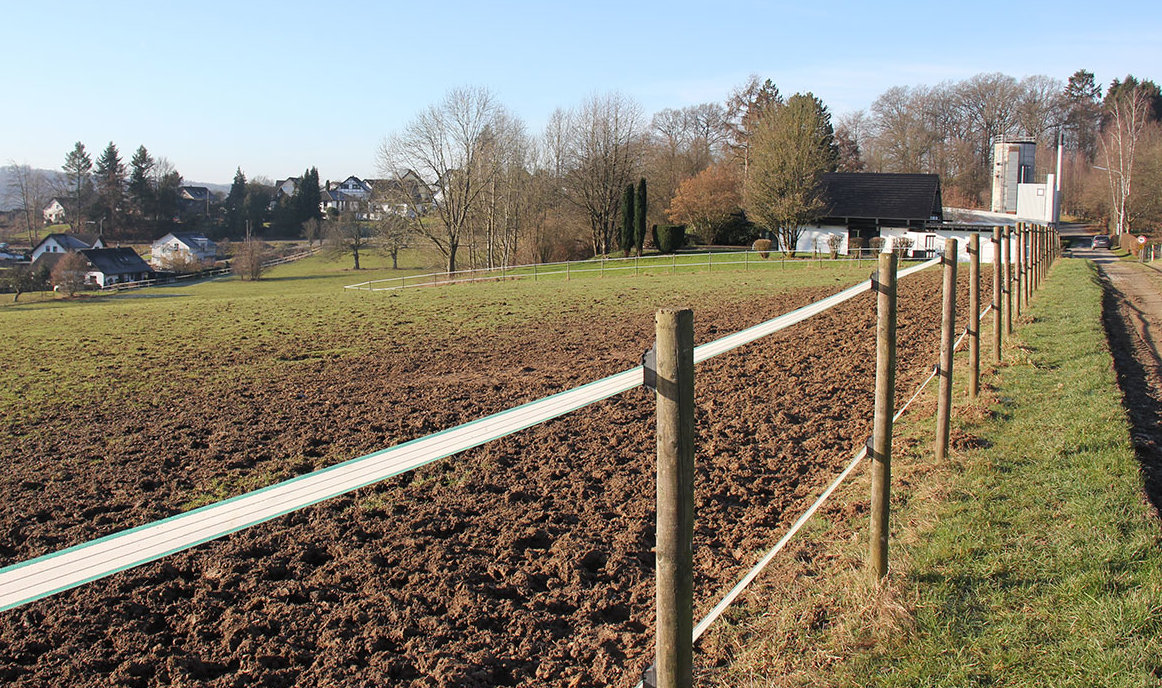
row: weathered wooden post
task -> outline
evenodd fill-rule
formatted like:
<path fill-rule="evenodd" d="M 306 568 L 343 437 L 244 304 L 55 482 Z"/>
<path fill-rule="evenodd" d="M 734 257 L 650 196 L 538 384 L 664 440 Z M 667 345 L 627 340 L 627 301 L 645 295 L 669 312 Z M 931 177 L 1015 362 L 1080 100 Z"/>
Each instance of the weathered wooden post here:
<path fill-rule="evenodd" d="M 1012 291 L 1011 287 L 1012 277 L 1012 262 L 1011 229 L 1006 226 L 1003 230 L 1002 255 L 1002 260 L 1004 308 L 1005 334 L 1010 336 L 1013 332 L 1012 301 Z"/>
<path fill-rule="evenodd" d="M 877 313 L 876 386 L 872 441 L 869 456 L 872 461 L 869 568 L 875 582 L 887 575 L 890 499 L 891 454 L 894 406 L 896 355 L 897 255 L 893 252 L 879 254 L 877 273 L 873 281 L 877 294 Z"/>
<path fill-rule="evenodd" d="M 1045 280 L 1045 229 L 1038 224 L 1037 233 L 1037 288 L 1041 289 L 1041 282 Z"/>
<path fill-rule="evenodd" d="M 1032 294 L 1032 267 L 1034 260 L 1032 226 L 1026 225 L 1023 237 L 1024 266 L 1023 273 L 1023 294 L 1022 296 L 1025 308 L 1028 307 Z"/>
<path fill-rule="evenodd" d="M 993 299 L 992 306 L 994 313 L 994 329 L 993 333 L 994 355 L 996 363 L 1000 363 L 1002 359 L 1002 329 L 1003 325 L 1002 302 L 1002 278 L 1003 266 L 1001 260 L 1001 229 L 998 225 L 993 228 L 992 242 L 993 254 Z"/>
<path fill-rule="evenodd" d="M 694 364 L 693 312 L 688 309 L 662 309 L 656 313 L 657 494 L 656 569 L 656 685 L 660 688 L 692 688 L 693 583 L 694 461 Z"/>
<path fill-rule="evenodd" d="M 946 458 L 949 443 L 950 429 L 950 415 L 952 400 L 953 360 L 955 333 L 957 278 L 958 258 L 958 241 L 954 238 L 947 238 L 945 244 L 945 254 L 943 260 L 943 297 L 942 320 L 941 353 L 939 368 L 939 388 L 935 455 L 938 462 Z"/>
<path fill-rule="evenodd" d="M 969 397 L 973 399 L 977 398 L 979 391 L 980 345 L 980 243 L 979 234 L 975 233 L 970 234 L 968 251 L 970 259 L 969 267 L 970 271 L 969 278 L 970 285 L 968 323 L 969 357 L 969 368 L 968 391 Z"/>
<path fill-rule="evenodd" d="M 1014 284 L 1015 292 L 1014 301 L 1016 309 L 1016 316 L 1020 316 L 1025 306 L 1023 295 L 1024 291 L 1023 287 L 1024 279 L 1024 266 L 1026 262 L 1025 253 L 1025 223 L 1018 221 L 1016 233 L 1014 237 L 1016 245 L 1016 253 L 1014 277 Z"/>

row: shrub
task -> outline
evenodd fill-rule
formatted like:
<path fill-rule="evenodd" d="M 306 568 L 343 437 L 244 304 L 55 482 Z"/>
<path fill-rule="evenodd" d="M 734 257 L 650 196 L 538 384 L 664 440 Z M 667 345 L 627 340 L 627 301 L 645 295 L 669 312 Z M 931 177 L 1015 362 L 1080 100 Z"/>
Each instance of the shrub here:
<path fill-rule="evenodd" d="M 882 251 L 884 240 L 882 237 L 873 237 L 868 241 L 868 245 L 872 250 L 873 252 L 878 253 Z"/>
<path fill-rule="evenodd" d="M 752 246 L 752 250 L 758 251 L 761 258 L 766 259 L 769 257 L 769 252 L 771 248 L 772 244 L 771 240 L 763 238 L 755 240 Z"/>
<path fill-rule="evenodd" d="M 827 239 L 827 245 L 832 259 L 837 259 L 842 243 L 843 237 L 838 234 L 830 234 Z"/>
<path fill-rule="evenodd" d="M 914 246 L 914 239 L 910 237 L 895 237 L 892 243 L 893 251 L 902 257 Z"/>
<path fill-rule="evenodd" d="M 231 263 L 232 271 L 244 281 L 256 281 L 260 279 L 264 270 L 264 263 L 269 253 L 269 246 L 254 239 L 247 239 L 240 247 Z"/>
<path fill-rule="evenodd" d="M 739 211 L 732 214 L 729 219 L 718 228 L 715 240 L 716 244 L 737 246 L 749 244 L 758 234 L 758 228 L 746 218 L 745 212 Z"/>
<path fill-rule="evenodd" d="M 659 251 L 663 253 L 671 253 L 684 246 L 686 242 L 685 229 L 685 225 L 656 225 L 654 229 L 654 235 L 655 243 Z"/>
<path fill-rule="evenodd" d="M 88 264 L 84 257 L 77 253 L 70 252 L 61 257 L 57 262 L 52 271 L 51 278 L 54 287 L 59 291 L 70 297 L 86 287 L 85 279 L 88 268 Z"/>

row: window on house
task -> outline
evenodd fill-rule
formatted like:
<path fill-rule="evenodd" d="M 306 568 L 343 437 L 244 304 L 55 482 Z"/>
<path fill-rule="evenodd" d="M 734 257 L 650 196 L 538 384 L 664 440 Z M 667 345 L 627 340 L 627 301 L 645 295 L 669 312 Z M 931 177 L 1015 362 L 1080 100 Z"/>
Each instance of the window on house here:
<path fill-rule="evenodd" d="M 935 244 L 936 236 L 931 234 L 925 236 L 925 249 L 935 249 Z"/>

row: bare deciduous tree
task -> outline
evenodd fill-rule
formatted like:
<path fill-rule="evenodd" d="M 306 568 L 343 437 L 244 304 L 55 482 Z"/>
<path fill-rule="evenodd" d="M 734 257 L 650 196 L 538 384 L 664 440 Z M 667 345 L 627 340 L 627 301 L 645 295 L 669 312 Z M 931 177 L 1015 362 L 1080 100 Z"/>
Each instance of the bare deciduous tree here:
<path fill-rule="evenodd" d="M 31 246 L 35 246 L 39 239 L 37 230 L 43 223 L 42 212 L 52 192 L 52 184 L 45 174 L 27 164 L 18 164 L 10 160 L 7 167 L 8 181 L 7 195 L 10 203 L 18 210 Z"/>
<path fill-rule="evenodd" d="M 456 271 L 458 252 L 469 230 L 470 214 L 490 180 L 492 168 L 482 163 L 481 152 L 502 110 L 489 91 L 482 88 L 460 88 L 449 91 L 441 102 L 426 109 L 400 131 L 385 140 L 378 153 L 378 167 L 382 176 L 402 182 L 407 170 L 414 170 L 433 188 L 432 209 L 416 207 L 414 201 L 408 199 L 409 215 L 417 232 L 431 241 L 445 258 L 448 273 Z"/>
<path fill-rule="evenodd" d="M 612 93 L 602 96 L 594 95 L 549 125 L 559 127 L 563 122 L 565 135 L 562 146 L 556 152 L 561 156 L 554 166 L 561 170 L 562 193 L 566 200 L 585 213 L 590 226 L 592 250 L 597 254 L 605 254 L 613 249 L 622 190 L 636 178 L 641 162 L 642 112 L 636 102 L 618 93 Z"/>
<path fill-rule="evenodd" d="M 1106 107 L 1106 125 L 1099 139 L 1099 146 L 1107 173 L 1115 234 L 1129 233 L 1133 230 L 1132 206 L 1130 202 L 1133 190 L 1133 175 L 1137 145 L 1151 118 L 1151 102 L 1143 88 L 1133 88 L 1124 90 L 1108 100 Z"/>

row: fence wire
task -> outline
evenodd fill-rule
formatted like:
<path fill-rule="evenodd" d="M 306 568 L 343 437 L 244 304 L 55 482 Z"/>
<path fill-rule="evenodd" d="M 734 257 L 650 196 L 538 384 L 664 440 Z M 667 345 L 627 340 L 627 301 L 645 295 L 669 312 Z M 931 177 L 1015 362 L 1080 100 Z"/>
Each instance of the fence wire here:
<path fill-rule="evenodd" d="M 761 573 L 857 467 L 867 455 L 867 449 L 865 445 L 853 458 L 845 468 L 828 486 L 808 509 L 796 519 L 788 531 L 780 539 L 738 582 L 693 629 L 693 642 L 697 643 L 700 638 L 721 616 Z M 893 415 L 893 422 L 897 421 L 939 373 L 938 367 L 934 367 L 933 371 L 918 387 L 908 401 Z M 968 333 L 967 326 L 954 344 L 953 351 L 957 350 Z M 992 308 L 991 303 L 979 314 L 979 319 L 983 319 Z M 643 688 L 645 681 L 637 683 L 636 688 Z"/>

